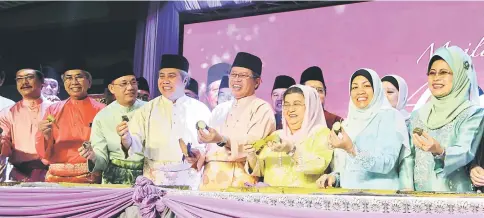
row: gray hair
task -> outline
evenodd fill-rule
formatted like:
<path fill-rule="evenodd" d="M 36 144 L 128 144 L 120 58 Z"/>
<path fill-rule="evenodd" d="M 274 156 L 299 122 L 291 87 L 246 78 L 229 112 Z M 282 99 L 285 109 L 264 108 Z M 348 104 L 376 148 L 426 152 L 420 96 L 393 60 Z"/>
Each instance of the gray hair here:
<path fill-rule="evenodd" d="M 183 81 L 184 80 L 186 79 L 187 80 L 187 84 L 185 85 L 188 85 L 190 81 L 190 77 L 191 78 L 188 72 L 181 70 L 179 70 L 180 75 Z"/>
<path fill-rule="evenodd" d="M 84 73 L 86 77 L 89 81 L 92 85 L 92 76 L 89 72 L 84 70 L 79 70 Z M 61 78 L 64 83 L 65 81 L 65 71 L 64 74 L 61 75 Z"/>

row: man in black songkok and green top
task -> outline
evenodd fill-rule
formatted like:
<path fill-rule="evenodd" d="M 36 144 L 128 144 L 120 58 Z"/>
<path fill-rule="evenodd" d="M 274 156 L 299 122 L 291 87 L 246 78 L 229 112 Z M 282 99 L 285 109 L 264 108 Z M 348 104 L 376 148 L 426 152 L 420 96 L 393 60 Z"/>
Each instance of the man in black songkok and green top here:
<path fill-rule="evenodd" d="M 108 88 L 110 92 L 114 95 L 116 100 L 97 113 L 93 121 L 90 138 L 91 146 L 82 147 L 79 149 L 80 155 L 88 159 L 89 172 L 103 171 L 102 178 L 102 184 L 134 184 L 137 177 L 143 174 L 143 155 L 136 154 L 127 158 L 127 154 L 122 149 L 120 138 L 116 131 L 116 126 L 122 122 L 129 122 L 134 112 L 146 102 L 137 99 L 138 91 L 138 83 L 134 74 L 132 65 L 128 62 L 121 62 L 112 66 L 107 78 Z"/>

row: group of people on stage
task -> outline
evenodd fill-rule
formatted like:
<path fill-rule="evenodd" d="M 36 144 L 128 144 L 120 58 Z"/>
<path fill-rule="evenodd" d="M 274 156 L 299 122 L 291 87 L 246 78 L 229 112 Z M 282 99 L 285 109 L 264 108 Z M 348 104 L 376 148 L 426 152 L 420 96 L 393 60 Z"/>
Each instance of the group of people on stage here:
<path fill-rule="evenodd" d="M 350 93 L 348 116 L 344 119 L 325 110 L 324 103 L 327 92 L 322 70 L 314 65 L 302 72 L 299 83 L 289 76 L 281 75 L 275 79 L 272 94 L 272 105 L 256 96 L 255 92 L 261 84 L 262 60 L 251 53 L 239 52 L 231 65 L 223 63 L 210 67 L 206 93 L 209 106 L 199 101 L 198 83 L 189 77 L 189 61 L 181 55 L 166 54 L 162 56 L 157 83 L 161 96 L 151 99 L 138 100 L 139 83 L 130 64 L 123 62 L 112 67 L 108 74 L 106 89 L 113 95 L 112 102 L 106 105 L 92 99 L 87 93 L 92 83 L 91 74 L 82 66 L 71 66 L 62 73 L 62 81 L 70 98 L 55 103 L 45 100 L 40 91 L 45 81 L 43 73 L 31 68 L 20 69 L 16 74 L 17 89 L 24 99 L 0 111 L 1 139 L 0 143 L 1 157 L 7 158 L 13 169 L 6 178 L 15 181 L 37 181 L 115 184 L 133 184 L 138 176 L 143 175 L 158 185 L 173 186 L 185 186 L 200 190 L 221 190 L 226 188 L 264 185 L 315 188 L 339 187 L 351 189 L 372 189 L 467 192 L 484 185 L 484 157 L 483 132 L 484 109 L 480 107 L 476 72 L 471 57 L 458 47 L 442 47 L 432 56 L 427 69 L 428 87 L 432 95 L 429 102 L 410 114 L 405 109 L 409 89 L 404 79 L 396 75 L 379 76 L 374 70 L 364 68 L 355 70 L 348 82 Z"/>

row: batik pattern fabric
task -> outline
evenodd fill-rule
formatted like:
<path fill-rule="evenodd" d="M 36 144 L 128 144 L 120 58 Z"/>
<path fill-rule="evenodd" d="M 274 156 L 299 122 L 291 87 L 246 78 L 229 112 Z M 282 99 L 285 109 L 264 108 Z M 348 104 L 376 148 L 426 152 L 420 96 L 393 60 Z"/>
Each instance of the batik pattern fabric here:
<path fill-rule="evenodd" d="M 137 177 L 143 175 L 143 162 L 114 159 L 112 159 L 107 168 L 103 171 L 102 178 L 102 184 L 124 184 L 131 185 L 135 183 Z"/>
<path fill-rule="evenodd" d="M 50 164 L 49 169 L 46 175 L 45 182 L 59 182 L 76 183 L 80 183 L 101 184 L 101 172 L 89 172 L 87 163 L 81 163 L 75 164 L 68 163 L 64 164 Z"/>

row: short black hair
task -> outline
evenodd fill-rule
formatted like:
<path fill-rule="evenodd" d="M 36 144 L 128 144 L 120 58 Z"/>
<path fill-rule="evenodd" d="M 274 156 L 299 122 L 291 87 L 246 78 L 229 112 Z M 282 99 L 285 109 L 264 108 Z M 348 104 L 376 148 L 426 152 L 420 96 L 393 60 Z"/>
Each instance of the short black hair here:
<path fill-rule="evenodd" d="M 40 80 L 43 85 L 45 77 L 44 75 L 41 71 L 33 69 L 30 70 L 34 70 L 35 72 L 36 77 Z M 31 68 L 25 68 L 27 69 L 22 69 L 18 71 L 17 72 L 17 73 L 21 71 L 22 70 L 30 69 Z"/>

